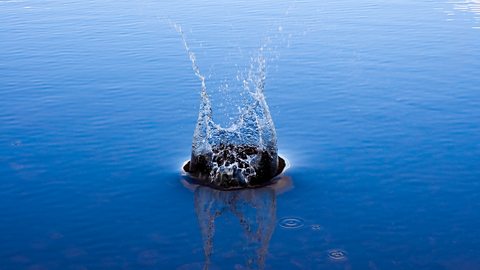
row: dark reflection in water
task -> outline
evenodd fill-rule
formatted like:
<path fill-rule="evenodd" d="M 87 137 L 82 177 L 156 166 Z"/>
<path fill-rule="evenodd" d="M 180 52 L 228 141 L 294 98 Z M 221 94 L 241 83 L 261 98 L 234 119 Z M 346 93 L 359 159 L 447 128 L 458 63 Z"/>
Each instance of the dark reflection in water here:
<path fill-rule="evenodd" d="M 246 244 L 249 248 L 245 255 L 247 269 L 264 269 L 265 257 L 267 253 L 268 245 L 274 230 L 276 221 L 276 196 L 274 190 L 268 188 L 264 188 L 256 190 L 243 190 L 231 192 L 224 192 L 205 187 L 198 187 L 195 191 L 195 208 L 201 229 L 204 247 L 205 257 L 205 265 L 204 269 L 208 269 L 210 263 L 210 259 L 214 248 L 215 222 L 217 218 L 228 213 L 233 214 L 238 220 L 243 230 L 242 235 Z"/>
<path fill-rule="evenodd" d="M 194 198 L 195 210 L 199 223 L 202 235 L 205 260 L 203 269 L 209 269 L 212 262 L 212 257 L 216 250 L 218 253 L 231 250 L 235 252 L 234 256 L 241 257 L 241 262 L 244 266 L 235 265 L 235 269 L 264 269 L 269 243 L 274 231 L 276 224 L 276 197 L 291 187 L 291 180 L 287 177 L 283 177 L 274 185 L 256 189 L 250 189 L 230 191 L 222 191 L 203 186 L 189 186 L 194 192 Z M 231 246 L 232 242 L 225 243 L 225 239 L 217 236 L 226 234 L 230 236 L 235 235 L 241 238 L 240 248 Z M 225 224 L 219 220 L 224 218 L 231 222 Z"/>

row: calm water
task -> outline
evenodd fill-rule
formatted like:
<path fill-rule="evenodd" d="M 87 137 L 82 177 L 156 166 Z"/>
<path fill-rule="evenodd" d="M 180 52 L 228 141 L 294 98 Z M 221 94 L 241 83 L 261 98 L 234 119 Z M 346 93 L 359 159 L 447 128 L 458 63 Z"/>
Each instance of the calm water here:
<path fill-rule="evenodd" d="M 447 2 L 443 0 L 429 1 L 229 1 L 184 1 L 168 3 L 157 1 L 60 1 L 0 0 L 0 269 L 61 270 L 110 269 L 203 269 L 205 262 L 213 269 L 480 269 L 480 4 L 479 0 Z M 230 108 L 224 94 L 225 83 L 235 92 L 237 74 L 243 70 L 258 47 L 268 43 L 267 78 L 265 92 L 277 130 L 279 152 L 292 163 L 280 186 L 229 193 L 182 185 L 181 164 L 190 157 L 192 135 L 198 112 L 200 87 L 180 38 L 171 23 L 181 24 L 207 81 L 207 86 L 219 113 Z"/>

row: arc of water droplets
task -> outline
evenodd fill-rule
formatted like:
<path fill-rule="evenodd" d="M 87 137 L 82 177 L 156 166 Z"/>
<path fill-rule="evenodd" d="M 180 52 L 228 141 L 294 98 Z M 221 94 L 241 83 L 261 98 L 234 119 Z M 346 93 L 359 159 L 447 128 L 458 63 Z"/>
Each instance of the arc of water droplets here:
<path fill-rule="evenodd" d="M 196 63 L 196 58 L 195 54 L 191 51 L 186 39 L 185 35 L 180 25 L 175 24 L 173 25 L 176 30 L 181 36 L 183 43 L 184 46 L 188 54 L 192 64 L 192 67 L 194 71 L 196 76 L 200 79 L 202 88 L 202 92 L 206 92 L 206 90 L 205 77 L 202 75 L 198 66 Z"/>
<path fill-rule="evenodd" d="M 188 44 L 184 33 L 180 25 L 174 23 L 173 26 L 177 32 L 181 36 L 184 47 L 188 54 L 189 58 L 191 62 L 192 68 L 196 76 L 200 79 L 201 85 L 201 100 L 202 100 L 199 111 L 199 115 L 197 125 L 202 125 L 207 129 L 204 130 L 197 128 L 195 130 L 194 138 L 202 138 L 201 143 L 200 144 L 208 148 L 204 150 L 211 150 L 210 146 L 207 142 L 212 133 L 210 132 L 212 124 L 211 120 L 212 110 L 206 87 L 205 76 L 201 73 L 196 61 L 196 56 L 191 50 Z M 201 135 L 197 133 L 203 131 Z"/>

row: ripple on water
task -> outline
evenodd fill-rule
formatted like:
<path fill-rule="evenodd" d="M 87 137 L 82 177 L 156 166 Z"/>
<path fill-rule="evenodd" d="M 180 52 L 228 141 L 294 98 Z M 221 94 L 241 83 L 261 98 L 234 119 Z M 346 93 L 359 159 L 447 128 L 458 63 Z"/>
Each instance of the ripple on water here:
<path fill-rule="evenodd" d="M 338 261 L 342 261 L 347 259 L 346 252 L 342 250 L 338 249 L 333 249 L 328 251 L 328 256 L 331 260 Z"/>
<path fill-rule="evenodd" d="M 286 217 L 281 219 L 280 218 L 279 225 L 282 227 L 288 229 L 294 229 L 299 228 L 304 226 L 304 222 L 301 218 L 293 217 Z"/>

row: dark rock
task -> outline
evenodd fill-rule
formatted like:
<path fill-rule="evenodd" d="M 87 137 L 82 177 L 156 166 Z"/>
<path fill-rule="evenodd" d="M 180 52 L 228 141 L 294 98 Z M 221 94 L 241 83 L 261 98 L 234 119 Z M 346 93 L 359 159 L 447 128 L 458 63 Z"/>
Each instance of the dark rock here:
<path fill-rule="evenodd" d="M 285 161 L 274 152 L 264 151 L 252 146 L 241 145 L 239 146 L 229 144 L 227 145 L 221 145 L 212 147 L 212 151 L 208 154 L 196 155 L 192 153 L 191 160 L 185 165 L 184 169 L 193 179 L 196 183 L 223 190 L 259 187 L 272 183 L 272 178 L 282 172 L 285 166 Z"/>

